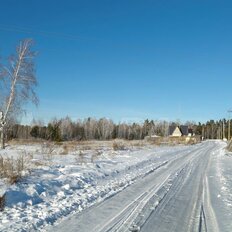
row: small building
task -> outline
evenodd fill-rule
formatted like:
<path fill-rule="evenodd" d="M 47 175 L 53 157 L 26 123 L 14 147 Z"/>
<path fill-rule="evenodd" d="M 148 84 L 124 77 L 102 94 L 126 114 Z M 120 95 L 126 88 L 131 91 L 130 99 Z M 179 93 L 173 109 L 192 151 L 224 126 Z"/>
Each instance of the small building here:
<path fill-rule="evenodd" d="M 193 130 L 187 126 L 183 125 L 179 125 L 181 126 L 169 126 L 169 135 L 170 137 L 174 137 L 189 136 L 189 137 L 193 136 Z"/>

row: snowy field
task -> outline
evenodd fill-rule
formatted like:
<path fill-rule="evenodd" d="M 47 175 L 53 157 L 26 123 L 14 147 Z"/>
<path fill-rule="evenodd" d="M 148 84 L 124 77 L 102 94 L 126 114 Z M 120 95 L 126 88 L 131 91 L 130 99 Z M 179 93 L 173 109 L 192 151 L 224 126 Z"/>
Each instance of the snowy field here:
<path fill-rule="evenodd" d="M 6 180 L 1 180 L 1 195 L 5 194 L 5 202 L 4 209 L 0 214 L 0 218 L 1 222 L 0 227 L 0 231 L 27 231 L 33 229 L 43 228 L 46 224 L 50 224 L 73 212 L 80 212 L 84 209 L 120 191 L 132 183 L 140 176 L 161 165 L 165 162 L 165 158 L 161 159 L 162 154 L 173 150 L 173 148 L 155 148 L 151 147 L 139 148 L 133 148 L 124 150 L 114 151 L 111 147 L 107 146 L 97 150 L 79 150 L 70 152 L 70 154 L 62 154 L 62 147 L 58 146 L 47 146 L 38 145 L 15 145 L 9 146 L 4 150 L 0 151 L 2 157 L 17 158 L 23 156 L 25 160 L 25 165 L 28 169 L 23 172 L 24 177 L 17 183 L 13 185 L 9 185 Z M 176 150 L 184 148 L 180 147 L 174 149 Z"/>
<path fill-rule="evenodd" d="M 209 180 L 210 191 L 212 191 L 212 206 L 216 208 L 215 217 L 222 220 L 225 214 L 225 223 L 221 222 L 218 226 L 226 231 L 232 231 L 231 224 L 228 223 L 232 218 L 231 214 L 232 210 L 232 155 L 224 151 L 225 143 L 217 141 L 188 146 L 159 147 L 148 145 L 141 147 L 132 147 L 122 150 L 113 150 L 112 147 L 106 146 L 96 149 L 84 150 L 73 149 L 69 151 L 62 149 L 58 146 L 51 147 L 43 144 L 21 145 L 8 145 L 5 151 L 0 151 L 0 154 L 4 159 L 13 157 L 23 159 L 25 163 L 25 169 L 22 173 L 22 178 L 18 181 L 11 185 L 7 179 L 2 178 L 0 183 L 1 189 L 0 195 L 5 196 L 0 217 L 0 231 L 54 231 L 76 231 L 71 229 L 71 226 L 75 227 L 75 224 L 70 224 L 70 227 L 65 227 L 65 220 L 86 212 L 87 207 L 94 210 L 95 206 L 112 199 L 121 193 L 125 192 L 146 178 L 154 178 L 150 175 L 160 175 L 158 170 L 163 170 L 159 180 L 167 187 L 167 177 L 165 176 L 169 169 L 172 170 L 167 176 L 170 187 L 174 177 L 181 174 L 188 161 L 188 165 L 193 163 L 193 153 L 200 159 L 202 157 L 195 152 L 204 150 L 205 146 L 216 146 L 210 154 L 212 164 L 209 170 L 210 175 Z M 157 191 L 163 186 L 157 182 L 156 189 Z M 89 231 L 86 225 L 86 231 Z M 194 170 L 192 166 L 191 171 Z M 188 172 L 184 173 L 190 175 Z"/>

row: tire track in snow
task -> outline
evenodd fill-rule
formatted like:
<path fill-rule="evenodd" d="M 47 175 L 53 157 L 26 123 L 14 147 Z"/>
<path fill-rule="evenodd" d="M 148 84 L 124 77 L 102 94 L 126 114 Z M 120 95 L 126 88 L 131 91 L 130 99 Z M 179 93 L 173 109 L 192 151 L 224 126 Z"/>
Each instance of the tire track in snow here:
<path fill-rule="evenodd" d="M 218 232 L 217 222 L 215 216 L 215 215 L 210 203 L 208 184 L 206 177 L 207 168 L 211 153 L 216 148 L 212 144 L 208 144 L 203 151 L 201 150 L 195 154 L 193 159 L 188 166 L 186 166 L 187 171 L 183 173 L 185 176 L 181 184 L 173 185 L 170 190 L 164 198 L 161 203 L 153 213 L 150 218 L 145 224 L 141 231 L 157 231 L 161 232 L 172 231 L 178 231 L 211 232 Z M 189 196 L 189 200 L 185 199 Z"/>
<path fill-rule="evenodd" d="M 190 152 L 195 156 L 192 155 L 184 164 L 185 167 L 180 168 L 177 175 L 176 171 L 172 174 L 168 175 L 158 186 L 156 185 L 151 188 L 140 196 L 133 202 L 129 205 L 124 208 L 121 212 L 114 217 L 106 224 L 100 229 L 95 231 L 103 232 L 116 231 L 121 232 L 130 230 L 131 231 L 135 231 L 139 230 L 142 225 L 145 221 L 141 225 L 142 222 L 136 223 L 136 219 L 142 215 L 144 218 L 143 210 L 147 207 L 149 203 L 152 205 L 151 212 L 147 216 L 152 212 L 163 199 L 175 181 L 175 184 L 180 185 L 184 183 L 187 178 L 185 178 L 189 175 L 189 171 L 187 167 L 196 157 L 200 156 L 202 151 L 206 148 L 204 147 L 200 149 L 196 149 L 194 152 Z M 181 157 L 172 157 L 168 162 L 175 161 Z M 170 180 L 170 176 L 176 175 L 176 176 Z M 158 193 L 159 191 L 164 192 L 162 193 Z M 129 207 L 131 210 L 127 211 Z M 153 200 L 153 203 L 149 202 Z M 175 188 L 178 190 L 178 187 Z"/>

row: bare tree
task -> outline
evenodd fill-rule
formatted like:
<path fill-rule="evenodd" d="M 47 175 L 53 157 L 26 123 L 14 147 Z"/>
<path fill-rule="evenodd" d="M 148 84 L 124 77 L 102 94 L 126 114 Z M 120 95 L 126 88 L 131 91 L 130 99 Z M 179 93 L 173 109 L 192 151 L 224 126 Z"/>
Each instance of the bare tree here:
<path fill-rule="evenodd" d="M 66 118 L 62 119 L 61 118 L 60 126 L 61 136 L 62 140 L 71 140 L 73 136 L 73 124 L 71 118 L 67 116 Z"/>
<path fill-rule="evenodd" d="M 23 109 L 23 105 L 27 102 L 30 101 L 35 104 L 37 104 L 38 100 L 34 90 L 34 88 L 37 84 L 35 73 L 35 67 L 34 60 L 36 53 L 30 50 L 34 42 L 30 39 L 27 39 L 20 42 L 16 50 L 16 54 L 10 57 L 7 65 L 0 65 L 0 80 L 3 80 L 4 85 L 4 89 L 1 104 L 2 117 L 1 136 L 1 148 L 4 149 L 4 138 L 5 128 L 7 124 L 11 118 L 16 118 L 16 114 L 21 113 Z"/>
<path fill-rule="evenodd" d="M 114 131 L 114 126 L 113 121 L 105 118 L 101 118 L 98 122 L 98 128 L 97 126 L 98 131 L 99 139 L 104 140 L 108 139 L 112 139 L 113 129 Z"/>

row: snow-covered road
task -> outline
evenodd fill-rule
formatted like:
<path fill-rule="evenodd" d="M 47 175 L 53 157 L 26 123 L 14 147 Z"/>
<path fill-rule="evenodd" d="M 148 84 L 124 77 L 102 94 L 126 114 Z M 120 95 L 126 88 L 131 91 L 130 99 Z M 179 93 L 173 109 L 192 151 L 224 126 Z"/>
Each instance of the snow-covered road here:
<path fill-rule="evenodd" d="M 167 154 L 162 154 L 165 158 L 163 163 L 144 175 L 140 176 L 134 183 L 115 195 L 111 196 L 100 203 L 95 205 L 79 214 L 75 214 L 63 220 L 54 226 L 45 230 L 61 232 L 66 231 L 96 232 L 117 231 L 137 231 L 152 232 L 156 231 L 163 232 L 199 231 L 222 232 L 232 231 L 231 214 L 230 212 L 232 191 L 230 187 L 224 190 L 226 183 L 229 187 L 229 181 L 224 173 L 225 165 L 221 164 L 226 157 L 223 150 L 225 143 L 218 141 L 208 141 L 188 148 L 176 151 L 175 149 Z M 232 164 L 231 160 L 232 158 L 228 156 L 227 164 Z"/>
<path fill-rule="evenodd" d="M 109 147 L 103 147 L 100 151 L 90 150 L 85 151 L 81 154 L 76 150 L 65 155 L 59 152 L 60 147 L 55 147 L 54 152 L 50 154 L 45 153 L 44 149 L 38 145 L 8 146 L 6 150 L 0 152 L 1 157 L 11 157 L 15 159 L 22 154 L 31 157 L 28 164 L 30 168 L 19 182 L 12 185 L 7 184 L 4 179 L 0 179 L 0 194 L 5 193 L 4 207 L 0 211 L 0 231 L 9 232 L 41 231 L 60 232 L 75 231 L 79 232 L 134 231 L 165 231 L 180 232 L 193 231 L 232 232 L 232 155 L 225 150 L 226 143 L 221 141 L 206 141 L 199 144 L 186 146 L 162 147 L 146 146 L 142 147 L 116 151 Z"/>

